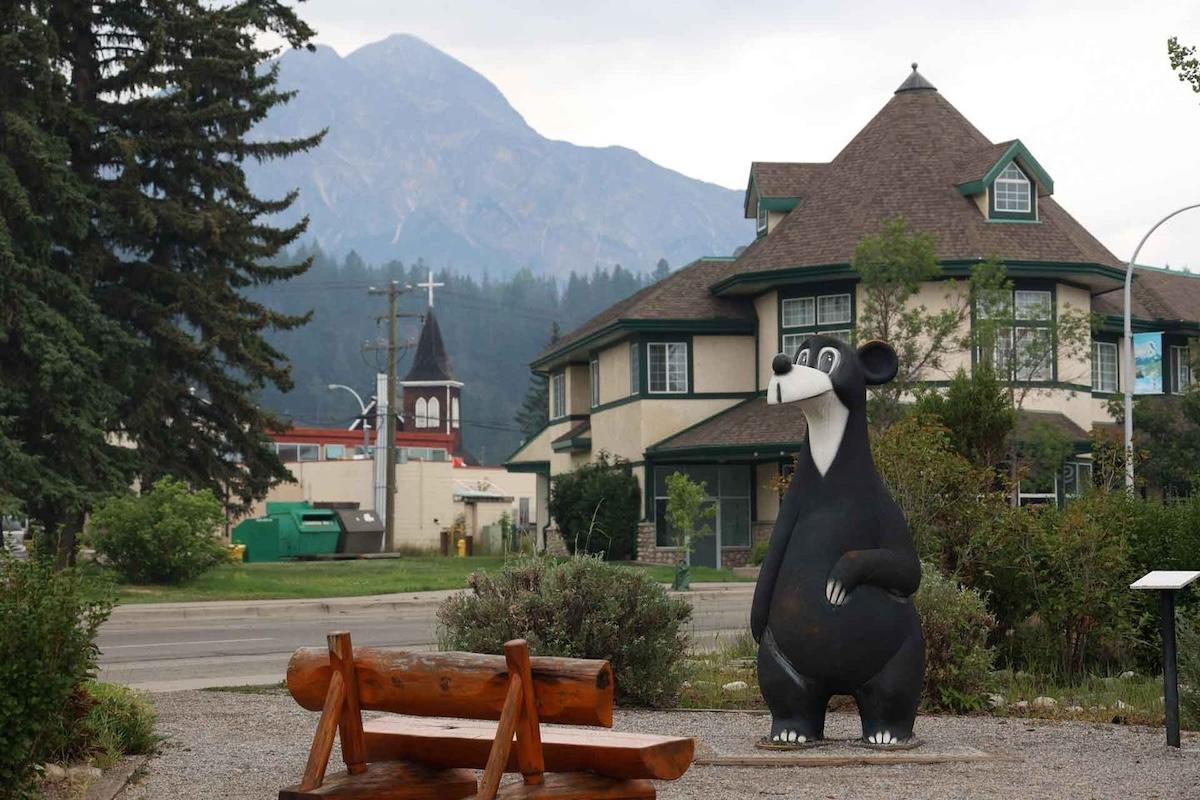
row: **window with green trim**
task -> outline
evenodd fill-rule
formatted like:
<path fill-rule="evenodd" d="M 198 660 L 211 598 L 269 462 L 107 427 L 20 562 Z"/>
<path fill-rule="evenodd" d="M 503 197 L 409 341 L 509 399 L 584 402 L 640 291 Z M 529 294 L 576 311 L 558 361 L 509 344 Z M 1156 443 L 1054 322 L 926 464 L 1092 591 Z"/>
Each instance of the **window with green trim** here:
<path fill-rule="evenodd" d="M 600 367 L 598 359 L 594 359 L 590 361 L 589 369 L 591 404 L 593 408 L 600 404 Z"/>
<path fill-rule="evenodd" d="M 636 342 L 629 344 L 629 371 L 630 375 L 629 392 L 630 397 L 640 394 L 640 345 Z"/>
<path fill-rule="evenodd" d="M 1092 380 L 1092 391 L 1097 392 L 1114 393 L 1118 391 L 1119 381 L 1117 344 L 1113 342 L 1093 341 L 1091 370 Z"/>
<path fill-rule="evenodd" d="M 551 392 L 551 419 L 557 419 L 566 416 L 566 397 L 565 376 L 565 372 L 559 372 L 552 375 L 550 384 Z"/>
<path fill-rule="evenodd" d="M 1056 346 L 1054 339 L 1054 293 L 1049 289 L 1024 288 L 989 292 L 980 298 L 976 306 L 976 328 L 988 325 L 982 330 L 975 331 L 980 348 L 976 355 L 980 359 L 990 359 L 997 374 L 1023 382 L 1048 382 L 1053 380 L 1055 372 Z"/>
<path fill-rule="evenodd" d="M 1031 211 L 1031 183 L 1015 162 L 1010 162 L 997 177 L 993 184 L 994 206 L 997 211 L 1008 212 L 1027 213 Z"/>
<path fill-rule="evenodd" d="M 818 295 L 782 298 L 780 311 L 781 333 L 781 351 L 793 357 L 805 339 L 817 333 L 837 337 L 849 342 L 852 336 L 853 314 L 852 296 L 848 291 Z"/>
<path fill-rule="evenodd" d="M 1189 353 L 1189 348 L 1185 346 L 1170 345 L 1171 394 L 1181 394 L 1187 391 L 1191 383 L 1191 377 Z"/>
<path fill-rule="evenodd" d="M 656 545 L 660 547 L 675 547 L 678 540 L 677 532 L 671 528 L 667 519 L 666 508 L 668 497 L 666 477 L 676 472 L 685 473 L 691 480 L 705 484 L 706 506 L 716 505 L 716 515 L 707 523 L 721 548 L 751 546 L 751 519 L 752 467 L 747 465 L 693 465 L 658 466 L 654 468 L 654 507 L 656 526 Z"/>
<path fill-rule="evenodd" d="M 688 389 L 688 346 L 686 342 L 652 342 L 647 345 L 648 359 L 648 389 L 651 394 L 665 394 L 686 393 Z"/>
<path fill-rule="evenodd" d="M 762 235 L 766 233 L 768 229 L 768 212 L 760 203 L 757 210 L 756 231 L 757 235 Z"/>

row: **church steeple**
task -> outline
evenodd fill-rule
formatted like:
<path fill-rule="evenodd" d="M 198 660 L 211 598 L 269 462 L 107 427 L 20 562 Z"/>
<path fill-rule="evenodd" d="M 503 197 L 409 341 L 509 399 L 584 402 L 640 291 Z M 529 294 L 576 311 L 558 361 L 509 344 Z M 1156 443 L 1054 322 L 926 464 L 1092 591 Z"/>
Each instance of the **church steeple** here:
<path fill-rule="evenodd" d="M 412 366 L 404 381 L 455 381 L 436 317 L 431 306 L 426 311 L 424 323 L 419 338 Z"/>

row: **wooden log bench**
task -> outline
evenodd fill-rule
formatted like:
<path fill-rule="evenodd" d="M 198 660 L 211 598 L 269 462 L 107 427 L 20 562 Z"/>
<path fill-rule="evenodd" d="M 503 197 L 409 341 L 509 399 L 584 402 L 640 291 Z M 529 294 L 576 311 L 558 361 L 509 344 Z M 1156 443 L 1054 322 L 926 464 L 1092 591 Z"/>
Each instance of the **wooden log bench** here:
<path fill-rule="evenodd" d="M 675 780 L 693 763 L 694 739 L 585 729 L 612 727 L 614 677 L 607 661 L 530 656 L 525 640 L 507 642 L 504 656 L 452 652 L 420 653 L 383 648 L 353 648 L 348 632 L 330 633 L 327 648 L 302 648 L 293 654 L 286 674 L 289 691 L 302 708 L 321 712 L 301 783 L 280 790 L 279 800 L 356 799 L 365 800 L 455 800 L 462 798 L 517 800 L 637 800 L 656 797 L 652 780 Z M 362 710 L 390 712 L 418 717 L 456 718 L 452 721 L 385 717 L 363 724 Z M 326 776 L 335 736 L 339 737 L 346 770 Z M 505 773 L 520 773 L 521 781 L 500 785 Z M 542 722 L 582 726 L 576 728 L 542 727 Z"/>

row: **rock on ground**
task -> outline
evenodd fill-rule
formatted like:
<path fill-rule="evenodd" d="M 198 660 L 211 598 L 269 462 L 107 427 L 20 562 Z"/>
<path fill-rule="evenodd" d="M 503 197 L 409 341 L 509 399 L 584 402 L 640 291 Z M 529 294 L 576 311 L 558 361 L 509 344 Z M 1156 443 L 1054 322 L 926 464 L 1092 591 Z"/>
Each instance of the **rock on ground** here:
<path fill-rule="evenodd" d="M 813 768 L 759 768 L 695 766 L 680 781 L 657 784 L 662 800 L 762 797 L 869 800 L 1039 797 L 1046 798 L 1196 798 L 1200 779 L 1200 735 L 1185 731 L 1182 752 L 1166 748 L 1161 728 L 982 717 L 921 717 L 916 728 L 928 751 L 968 746 L 1012 759 L 974 763 Z M 286 695 L 250 695 L 210 692 L 182 692 L 154 696 L 165 741 L 160 755 L 148 762 L 145 776 L 121 795 L 121 800 L 153 800 L 176 797 L 219 797 L 229 800 L 259 800 L 275 796 L 279 788 L 299 780 L 318 715 L 302 710 Z M 617 713 L 615 729 L 697 737 L 699 754 L 751 753 L 753 741 L 767 733 L 767 717 L 752 713 L 624 712 Z M 858 718 L 846 713 L 831 713 L 826 732 L 832 739 L 858 736 Z"/>

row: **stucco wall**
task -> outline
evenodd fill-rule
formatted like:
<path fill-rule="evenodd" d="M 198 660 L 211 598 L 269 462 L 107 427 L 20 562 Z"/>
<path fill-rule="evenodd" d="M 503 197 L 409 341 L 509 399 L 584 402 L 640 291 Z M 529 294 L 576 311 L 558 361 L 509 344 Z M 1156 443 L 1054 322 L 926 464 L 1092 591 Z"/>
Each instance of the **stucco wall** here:
<path fill-rule="evenodd" d="M 601 351 L 598 356 L 600 372 L 600 400 L 602 404 L 612 402 L 629 396 L 630 382 L 629 356 L 630 350 L 629 341 L 625 340 Z"/>
<path fill-rule="evenodd" d="M 1059 382 L 1091 386 L 1091 370 L 1090 337 L 1082 348 L 1076 348 L 1076 353 L 1062 343 L 1061 336 L 1058 351 L 1057 373 Z M 1085 289 L 1058 283 L 1056 288 L 1057 312 L 1060 321 L 1067 315 L 1076 315 L 1081 312 L 1086 313 L 1090 312 L 1091 300 L 1089 292 Z"/>
<path fill-rule="evenodd" d="M 758 384 L 757 389 L 761 391 L 766 389 L 771 376 L 771 361 L 778 352 L 778 292 L 770 291 L 756 297 L 754 302 L 758 323 L 758 348 L 757 352 L 758 374 Z"/>
<path fill-rule="evenodd" d="M 593 452 L 597 453 L 602 449 L 614 455 L 630 461 L 642 461 L 645 446 L 641 433 L 642 408 L 647 401 L 635 401 L 599 411 L 593 414 L 591 418 Z"/>
<path fill-rule="evenodd" d="M 641 406 L 641 422 L 643 449 L 740 402 L 736 397 L 731 399 L 649 400 L 641 401 L 636 404 Z"/>
<path fill-rule="evenodd" d="M 440 530 L 451 525 L 457 515 L 466 511 L 466 505 L 453 499 L 455 489 L 470 488 L 486 483 L 515 498 L 511 504 L 490 504 L 481 517 L 486 525 L 506 509 L 515 516 L 520 496 L 530 498 L 532 509 L 536 495 L 536 475 L 509 473 L 501 468 L 454 468 L 451 462 L 414 461 L 396 465 L 396 540 L 399 545 L 434 548 L 440 544 Z M 361 508 L 373 508 L 373 462 L 368 460 L 296 462 L 288 465 L 297 482 L 274 487 L 265 500 L 255 505 L 250 516 L 260 516 L 265 513 L 265 502 L 293 500 L 357 502 Z"/>
<path fill-rule="evenodd" d="M 694 391 L 699 393 L 714 392 L 732 392 L 747 391 L 755 385 L 755 341 L 753 336 L 693 336 Z"/>
<path fill-rule="evenodd" d="M 1026 394 L 1021 407 L 1025 410 L 1058 412 L 1063 414 L 1086 431 L 1090 431 L 1095 419 L 1094 400 L 1089 390 L 1053 389 L 1032 389 Z"/>
<path fill-rule="evenodd" d="M 572 364 L 566 368 L 567 414 L 572 415 L 588 414 L 590 410 L 590 380 L 588 364 Z"/>

